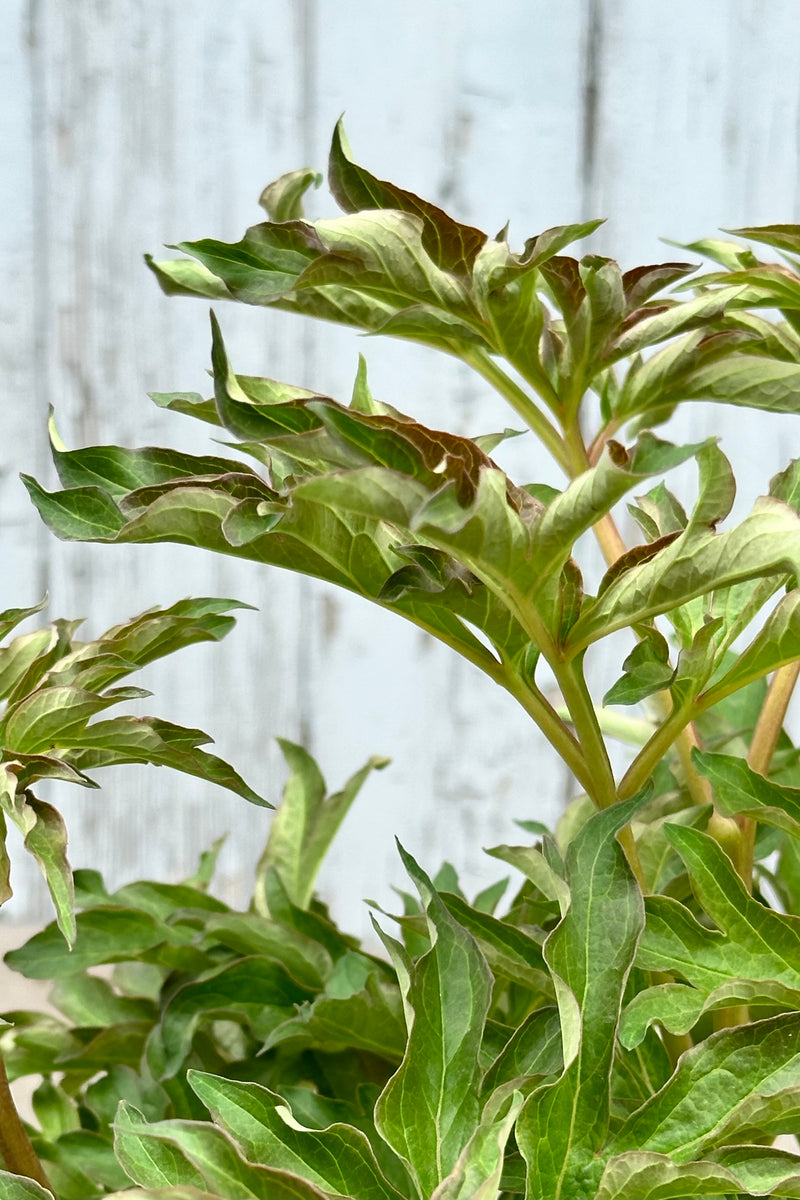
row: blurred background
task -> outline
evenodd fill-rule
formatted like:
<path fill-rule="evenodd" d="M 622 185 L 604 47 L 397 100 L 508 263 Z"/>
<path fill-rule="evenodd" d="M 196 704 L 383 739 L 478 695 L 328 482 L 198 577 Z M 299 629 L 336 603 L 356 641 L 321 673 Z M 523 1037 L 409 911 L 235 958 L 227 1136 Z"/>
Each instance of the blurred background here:
<path fill-rule="evenodd" d="M 367 929 L 366 896 L 392 908 L 391 884 L 403 884 L 393 834 L 433 873 L 445 857 L 458 868 L 470 893 L 502 873 L 479 847 L 517 839 L 513 818 L 553 821 L 572 792 L 570 781 L 512 699 L 418 630 L 381 610 L 305 578 L 180 547 L 108 547 L 58 543 L 41 525 L 17 476 L 23 470 L 54 486 L 45 433 L 50 404 L 66 444 L 170 445 L 197 452 L 213 448 L 199 423 L 155 409 L 147 391 L 208 390 L 209 330 L 204 303 L 163 296 L 141 259 L 166 243 L 206 236 L 235 241 L 261 214 L 256 201 L 265 182 L 304 164 L 324 169 L 333 125 L 342 111 L 356 161 L 493 234 L 510 219 L 513 245 L 553 225 L 606 216 L 590 247 L 628 266 L 682 256 L 658 238 L 690 241 L 724 227 L 800 221 L 800 5 L 790 0 L 380 0 L 4 0 L 0 12 L 0 372 L 0 607 L 30 605 L 49 592 L 48 617 L 85 617 L 90 636 L 146 607 L 193 595 L 233 596 L 254 605 L 225 642 L 181 652 L 141 673 L 154 695 L 143 710 L 205 730 L 256 790 L 276 802 L 285 775 L 274 735 L 301 741 L 315 754 L 333 789 L 375 752 L 392 757 L 392 766 L 369 780 L 325 865 L 319 890 L 354 934 Z M 124 767 L 101 772 L 102 792 L 58 791 L 70 834 L 72 865 L 99 867 L 114 886 L 142 876 L 174 880 L 192 872 L 199 852 L 228 830 L 217 885 L 227 899 L 244 903 L 270 815 L 222 791 L 164 770 Z M 475 435 L 500 429 L 514 418 L 480 379 L 437 353 L 266 310 L 219 305 L 234 369 L 299 384 L 348 400 L 360 350 L 367 356 L 373 393 L 430 425 Z M 695 405 L 675 436 L 719 434 L 738 471 L 743 509 L 797 450 L 797 419 Z M 12 834 L 13 898 L 0 913 L 6 943 L 19 940 L 17 927 L 50 919 L 46 890 Z M 561 482 L 531 437 L 511 441 L 500 461 L 518 481 Z M 310 198 L 309 216 L 334 215 L 325 187 Z"/>

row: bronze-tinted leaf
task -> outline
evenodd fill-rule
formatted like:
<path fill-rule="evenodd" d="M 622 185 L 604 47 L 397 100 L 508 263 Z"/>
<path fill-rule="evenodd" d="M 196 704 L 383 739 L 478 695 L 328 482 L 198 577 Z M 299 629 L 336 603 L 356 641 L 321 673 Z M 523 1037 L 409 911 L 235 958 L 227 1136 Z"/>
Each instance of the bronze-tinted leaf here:
<path fill-rule="evenodd" d="M 329 161 L 329 185 L 332 193 L 344 212 L 356 212 L 367 209 L 394 209 L 409 213 L 420 218 L 423 225 L 423 245 L 430 256 L 440 268 L 460 274 L 469 274 L 476 255 L 487 239 L 487 235 L 476 228 L 459 223 L 438 207 L 391 183 L 379 180 L 352 160 L 341 120 L 334 131 Z"/>

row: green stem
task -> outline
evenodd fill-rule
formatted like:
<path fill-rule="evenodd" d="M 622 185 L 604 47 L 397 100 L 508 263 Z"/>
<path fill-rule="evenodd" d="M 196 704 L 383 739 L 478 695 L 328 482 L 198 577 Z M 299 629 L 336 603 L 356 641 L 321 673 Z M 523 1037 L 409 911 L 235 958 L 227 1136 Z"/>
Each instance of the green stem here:
<path fill-rule="evenodd" d="M 7 1170 L 12 1173 L 33 1179 L 47 1189 L 52 1190 L 51 1186 L 31 1143 L 27 1133 L 17 1111 L 11 1091 L 1 1052 L 0 1055 L 0 1154 Z"/>
<path fill-rule="evenodd" d="M 630 867 L 644 897 L 650 892 L 639 855 L 638 848 L 631 826 L 626 824 L 617 835 L 617 839 L 624 852 Z"/>
<path fill-rule="evenodd" d="M 676 737 L 675 744 L 683 770 L 686 786 L 691 798 L 696 805 L 705 805 L 713 802 L 713 793 L 708 780 L 701 776 L 694 765 L 691 755 L 694 748 L 699 748 L 699 741 L 693 723 L 689 721 Z"/>
<path fill-rule="evenodd" d="M 618 790 L 619 800 L 627 799 L 635 794 L 645 785 L 658 764 L 665 756 L 670 747 L 675 743 L 682 731 L 692 720 L 690 705 L 674 710 L 656 730 L 644 747 L 634 759 L 620 783 Z"/>
<path fill-rule="evenodd" d="M 754 772 L 764 775 L 768 774 L 776 746 L 785 721 L 787 710 L 800 674 L 800 661 L 796 661 L 778 669 L 772 677 L 766 699 L 757 720 L 748 755 L 748 764 Z M 757 824 L 754 818 L 740 817 L 739 821 L 742 839 L 740 872 L 748 890 L 752 892 L 752 885 Z"/>
<path fill-rule="evenodd" d="M 586 791 L 591 793 L 593 774 L 588 765 L 578 740 L 573 736 L 566 724 L 537 687 L 525 683 L 514 671 L 498 660 L 482 646 L 474 651 L 462 640 L 448 636 L 444 630 L 432 626 L 410 613 L 386 604 L 388 611 L 398 612 L 411 622 L 455 650 L 512 695 L 532 718 Z M 541 631 L 537 629 L 537 645 L 541 637 Z"/>
<path fill-rule="evenodd" d="M 565 472 L 569 475 L 569 461 L 564 442 L 558 432 L 525 391 L 483 350 L 477 349 L 462 354 L 463 360 L 485 379 L 499 392 L 539 438 Z"/>
<path fill-rule="evenodd" d="M 601 731 L 604 735 L 631 746 L 641 747 L 646 744 L 656 728 L 655 722 L 643 718 L 626 716 L 608 708 L 595 706 L 595 711 Z M 557 705 L 554 710 L 562 720 L 571 721 L 569 711 L 565 705 Z"/>
<path fill-rule="evenodd" d="M 586 789 L 600 808 L 606 808 L 614 804 L 617 798 L 617 790 L 605 743 L 592 700 L 585 682 L 580 658 L 566 664 L 550 663 L 565 702 L 569 710 L 573 724 L 585 758 L 592 768 L 591 787 Z"/>
<path fill-rule="evenodd" d="M 593 776 L 580 745 L 558 713 L 537 688 L 526 685 L 515 675 L 509 671 L 503 679 L 499 675 L 497 681 L 508 690 L 528 713 L 569 768 L 583 788 L 590 794 L 594 785 Z"/>

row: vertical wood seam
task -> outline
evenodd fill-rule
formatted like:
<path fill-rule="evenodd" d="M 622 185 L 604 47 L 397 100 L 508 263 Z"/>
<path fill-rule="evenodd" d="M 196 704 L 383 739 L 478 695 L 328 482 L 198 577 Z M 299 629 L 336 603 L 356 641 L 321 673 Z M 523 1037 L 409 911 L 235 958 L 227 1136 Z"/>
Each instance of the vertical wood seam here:
<path fill-rule="evenodd" d="M 50 266 L 47 252 L 49 225 L 46 131 L 46 90 L 43 57 L 43 0 L 29 0 L 26 17 L 25 39 L 28 47 L 30 78 L 30 109 L 32 192 L 32 238 L 31 255 L 33 359 L 31 374 L 34 395 L 30 398 L 33 418 L 36 423 L 34 439 L 34 471 L 39 478 L 46 478 L 51 470 L 46 418 L 52 399 L 49 362 L 50 343 L 49 318 L 51 291 Z M 51 581 L 50 536 L 43 523 L 31 509 L 37 600 L 49 594 Z M 18 603 L 30 603 L 30 598 L 21 598 Z"/>
<path fill-rule="evenodd" d="M 300 0 L 296 8 L 300 67 L 299 127 L 303 164 L 314 166 L 317 109 L 316 100 L 318 20 L 316 0 Z M 311 686 L 315 624 L 314 585 L 310 579 L 300 575 L 298 582 L 297 679 L 296 685 L 298 736 L 300 742 L 308 751 L 313 751 L 314 737 L 313 691 Z M 305 318 L 301 344 L 304 375 L 310 388 L 314 389 L 317 357 L 317 335 L 312 320 Z"/>
<path fill-rule="evenodd" d="M 582 92 L 581 166 L 581 183 L 584 219 L 595 216 L 592 206 L 596 203 L 597 147 L 599 124 L 602 59 L 604 26 L 602 10 L 602 0 L 588 0 L 584 56 L 584 78 Z"/>

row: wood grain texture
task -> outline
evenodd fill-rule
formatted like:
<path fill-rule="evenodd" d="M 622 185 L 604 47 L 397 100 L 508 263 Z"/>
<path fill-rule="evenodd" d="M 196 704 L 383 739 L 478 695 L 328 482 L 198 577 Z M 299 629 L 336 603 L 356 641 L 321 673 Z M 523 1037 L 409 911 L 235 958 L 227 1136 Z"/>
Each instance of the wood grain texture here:
<path fill-rule="evenodd" d="M 141 253 L 193 235 L 235 239 L 258 215 L 256 200 L 265 181 L 304 163 L 324 167 L 332 125 L 342 110 L 359 161 L 493 232 L 509 219 L 516 242 L 550 225 L 606 215 L 593 246 L 625 263 L 675 255 L 658 236 L 689 240 L 728 225 L 797 220 L 800 10 L 793 0 L 676 0 L 670 6 L 636 0 L 437 0 L 227 0 L 7 0 L 0 13 L 0 238 L 5 284 L 0 303 L 0 357 L 6 394 L 0 412 L 4 604 L 29 603 L 48 587 L 53 615 L 86 615 L 90 633 L 143 608 L 188 594 L 222 594 L 257 604 L 223 646 L 202 646 L 148 670 L 149 710 L 206 729 L 256 788 L 277 799 L 283 775 L 272 735 L 305 739 L 336 786 L 372 752 L 391 755 L 393 766 L 370 781 L 323 874 L 323 891 L 350 928 L 365 929 L 364 895 L 391 906 L 389 884 L 402 882 L 392 833 L 431 869 L 448 856 L 475 888 L 497 874 L 478 847 L 515 837 L 512 817 L 554 819 L 567 791 L 565 775 L 510 699 L 415 628 L 313 581 L 176 547 L 88 547 L 58 544 L 43 531 L 15 476 L 20 468 L 51 480 L 43 430 L 50 403 L 65 441 L 208 446 L 203 430 L 147 403 L 147 390 L 204 389 L 210 342 L 204 305 L 162 297 L 141 262 Z M 146 874 L 177 879 L 215 836 L 230 828 L 220 879 L 229 896 L 241 901 L 266 827 L 264 814 L 203 785 L 158 770 L 109 771 L 101 794 L 57 793 L 67 815 L 74 864 L 100 866 L 114 882 Z M 465 369 L 423 348 L 375 340 L 272 312 L 222 306 L 219 313 L 235 366 L 348 397 L 360 349 L 367 354 L 375 394 L 435 426 L 479 434 L 503 426 L 508 413 Z M 676 435 L 719 433 L 741 475 L 745 507 L 792 451 L 798 421 L 697 406 L 675 428 Z M 0 920 L 36 921 L 48 912 L 43 888 L 15 854 L 16 894 Z M 516 477 L 560 482 L 529 439 L 518 439 L 499 455 Z M 311 200 L 312 216 L 333 209 L 323 190 Z M 597 654 L 604 681 L 613 667 Z"/>

